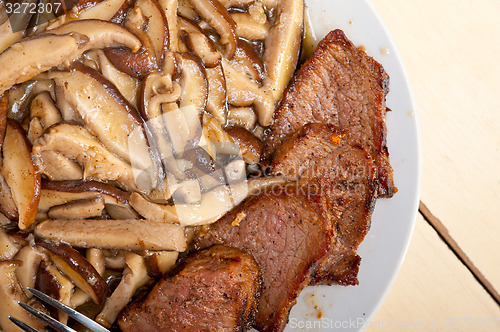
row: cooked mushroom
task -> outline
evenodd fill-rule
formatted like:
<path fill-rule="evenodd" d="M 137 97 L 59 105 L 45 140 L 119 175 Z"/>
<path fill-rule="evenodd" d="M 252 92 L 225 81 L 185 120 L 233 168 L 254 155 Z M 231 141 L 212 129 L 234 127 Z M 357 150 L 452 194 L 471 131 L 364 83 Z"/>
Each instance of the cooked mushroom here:
<path fill-rule="evenodd" d="M 267 20 L 267 17 L 261 5 L 259 6 L 250 6 L 248 13 L 230 13 L 231 17 L 236 23 L 236 36 L 244 38 L 250 40 L 265 40 L 269 33 L 270 26 Z"/>
<path fill-rule="evenodd" d="M 123 27 L 112 23 L 95 20 L 77 21 L 67 23 L 53 30 L 49 33 L 38 35 L 32 38 L 19 41 L 0 54 L 0 63 L 9 65 L 1 68 L 0 73 L 0 94 L 15 84 L 26 81 L 43 72 L 60 65 L 69 63 L 91 48 L 100 48 L 120 46 L 125 46 L 137 51 L 141 46 L 140 40 Z M 89 35 L 81 34 L 73 30 L 86 31 Z"/>
<path fill-rule="evenodd" d="M 241 150 L 242 155 L 245 161 L 249 164 L 259 163 L 263 148 L 263 143 L 258 138 L 253 135 L 247 130 L 241 127 L 229 127 L 224 130 L 230 135 Z"/>
<path fill-rule="evenodd" d="M 69 279 L 62 275 L 54 265 L 45 260 L 41 262 L 36 281 L 36 288 L 44 293 L 66 305 L 71 305 L 71 297 L 75 286 Z M 57 311 L 57 317 L 58 321 L 66 325 L 68 320 L 68 315 L 61 311 Z"/>
<path fill-rule="evenodd" d="M 28 299 L 24 293 L 16 277 L 15 271 L 21 263 L 17 261 L 8 260 L 0 262 L 0 274 L 2 277 L 2 281 L 0 284 L 0 325 L 4 331 L 14 331 L 18 330 L 17 326 L 10 321 L 9 316 L 15 317 L 20 320 L 28 324 L 32 327 L 38 329 L 43 329 L 44 323 L 34 317 L 17 304 L 20 302 L 26 303 Z"/>
<path fill-rule="evenodd" d="M 179 253 L 175 251 L 147 251 L 144 257 L 145 262 L 147 267 L 148 275 L 154 278 L 158 278 L 169 271 L 174 265 L 179 255 Z"/>
<path fill-rule="evenodd" d="M 4 230 L 0 228 L 0 261 L 12 259 L 20 249 L 20 246 L 13 241 L 13 240 Z"/>
<path fill-rule="evenodd" d="M 268 36 L 265 41 L 265 49 L 263 59 L 267 72 L 267 76 L 264 81 L 264 85 L 272 94 L 275 104 L 280 100 L 284 90 L 292 76 L 295 70 L 300 50 L 303 30 L 304 12 L 304 0 L 297 0 L 295 1 L 280 1 L 276 8 L 277 12 L 275 23 L 271 28 Z M 260 121 L 260 114 L 259 121 L 265 127 L 271 123 Z M 270 7 L 263 3 L 268 9 Z M 277 0 L 271 0 L 273 3 Z"/>
<path fill-rule="evenodd" d="M 5 134 L 6 127 L 7 123 L 7 119 L 9 104 L 9 92 L 7 91 L 0 96 L 0 150 L 1 150 Z"/>
<path fill-rule="evenodd" d="M 102 249 L 96 248 L 90 248 L 86 250 L 86 258 L 89 262 L 89 263 L 93 265 L 96 270 L 101 276 L 104 275 L 106 266 L 105 257 Z"/>
<path fill-rule="evenodd" d="M 206 106 L 208 94 L 208 84 L 204 68 L 199 59 L 188 54 L 176 54 L 176 60 L 179 65 L 181 73 L 180 83 L 182 92 L 179 101 L 179 106 L 182 110 L 188 126 L 189 134 L 189 139 L 193 140 L 197 134 L 201 134 L 201 125 L 202 115 Z"/>
<path fill-rule="evenodd" d="M 202 196 L 199 182 L 195 178 L 190 180 L 186 180 L 181 182 L 178 186 L 175 192 L 173 193 L 172 198 L 175 203 L 182 203 L 195 204 L 200 201 Z"/>
<path fill-rule="evenodd" d="M 100 67 L 102 75 L 116 86 L 119 91 L 128 102 L 133 105 L 137 107 L 137 100 L 139 88 L 139 80 L 117 69 L 109 60 L 103 52 L 99 50 L 98 52 L 98 56 L 100 63 Z"/>
<path fill-rule="evenodd" d="M 252 130 L 257 122 L 257 118 L 255 112 L 252 107 L 230 107 L 228 113 L 228 118 L 227 125 L 231 127 L 241 127 L 247 130 Z"/>
<path fill-rule="evenodd" d="M 228 9 L 233 8 L 245 8 L 247 7 L 256 1 L 257 0 L 219 0 L 219 1 L 224 7 Z"/>
<path fill-rule="evenodd" d="M 165 14 L 168 27 L 169 31 L 169 49 L 174 52 L 178 51 L 178 31 L 177 18 L 178 18 L 177 14 L 178 0 L 158 0 L 159 4 Z"/>
<path fill-rule="evenodd" d="M 223 66 L 226 79 L 226 83 L 229 103 L 234 106 L 254 106 L 259 122 L 262 126 L 267 126 L 271 124 L 274 111 L 274 103 L 272 95 L 268 90 L 261 88 L 258 84 L 236 69 L 233 64 L 223 60 Z"/>
<path fill-rule="evenodd" d="M 78 20 L 69 22 L 51 30 L 47 33 L 57 35 L 78 34 L 82 36 L 86 36 L 88 40 L 83 47 L 79 49 L 80 54 L 82 54 L 88 50 L 93 49 L 120 47 L 127 47 L 133 52 L 137 52 L 141 46 L 141 41 L 133 34 L 122 26 L 111 22 L 94 19 L 80 19 Z"/>
<path fill-rule="evenodd" d="M 14 32 L 11 23 L 12 22 L 8 19 L 4 20 L 6 21 L 0 20 L 0 22 L 4 22 L 0 25 L 0 52 L 2 52 L 13 44 L 17 42 L 22 39 L 25 33 L 24 31 L 18 31 Z"/>
<path fill-rule="evenodd" d="M 59 153 L 52 151 L 44 151 L 40 153 L 41 158 L 43 161 L 43 174 L 49 179 L 54 181 L 65 180 L 79 180 L 83 179 L 84 174 L 82 169 L 80 165 L 76 162 L 66 157 Z"/>
<path fill-rule="evenodd" d="M 168 25 L 163 11 L 156 0 L 138 0 L 133 9 L 129 11 L 125 20 L 124 25 L 134 33 L 141 40 L 143 47 L 138 53 L 122 48 L 105 50 L 106 55 L 113 64 L 120 70 L 134 77 L 142 78 L 149 73 L 162 68 L 165 52 L 168 48 L 169 38 Z"/>
<path fill-rule="evenodd" d="M 146 284 L 150 279 L 150 278 L 147 272 L 147 267 L 143 257 L 132 252 L 128 252 L 125 254 L 126 266 L 121 281 L 110 297 L 107 299 L 103 309 L 96 318 L 97 323 L 109 328 L 117 318 L 119 313 L 130 301 L 136 290 Z"/>
<path fill-rule="evenodd" d="M 31 152 L 31 144 L 29 143 L 23 130 L 16 122 L 8 119 L 4 143 L 2 149 L 4 158 L 1 167 L 1 171 L 7 184 L 11 188 L 12 197 L 16 205 L 19 217 L 18 225 L 21 230 L 28 229 L 35 220 L 40 196 L 40 185 L 41 178 L 32 159 Z"/>
<path fill-rule="evenodd" d="M 33 118 L 40 118 L 43 128 L 47 128 L 57 123 L 61 122 L 62 118 L 59 111 L 55 105 L 49 92 L 45 91 L 36 96 L 31 103 L 30 110 L 30 116 Z"/>
<path fill-rule="evenodd" d="M 101 216 L 105 207 L 103 196 L 91 199 L 73 201 L 69 203 L 62 205 L 55 206 L 50 208 L 48 212 L 48 217 L 52 219 L 72 219 L 79 218 L 83 219 Z"/>
<path fill-rule="evenodd" d="M 51 74 L 57 84 L 63 91 L 65 97 L 74 109 L 79 113 L 85 124 L 108 150 L 129 163 L 134 157 L 134 166 L 144 170 L 153 164 L 147 146 L 146 136 L 144 132 L 142 120 L 137 112 L 121 95 L 114 85 L 103 77 L 100 73 L 88 67 L 79 64 L 75 64 L 70 71 L 56 72 Z M 140 135 L 137 142 L 131 142 L 131 134 L 136 130 Z M 137 145 L 132 156 L 131 143 Z"/>
<path fill-rule="evenodd" d="M 206 22 L 216 30 L 220 37 L 220 41 L 225 47 L 224 54 L 227 59 L 231 59 L 236 51 L 236 43 L 237 41 L 235 32 L 236 24 L 229 14 L 224 6 L 222 6 L 218 0 L 190 0 L 190 2 L 195 9 Z"/>
<path fill-rule="evenodd" d="M 206 107 L 206 110 L 216 118 L 222 125 L 226 125 L 228 111 L 227 100 L 226 83 L 223 69 L 221 63 L 212 68 L 205 68 L 208 82 L 208 95 Z"/>
<path fill-rule="evenodd" d="M 42 173 L 44 168 L 43 151 L 53 151 L 78 162 L 84 170 L 84 180 L 90 180 L 111 181 L 116 182 L 119 186 L 128 190 L 135 191 L 146 192 L 150 190 L 151 184 L 146 181 L 149 179 L 144 179 L 144 182 L 137 182 L 142 179 L 136 179 L 131 165 L 118 158 L 110 152 L 84 128 L 79 126 L 62 123 L 52 127 L 41 137 L 37 140 L 33 146 L 33 156 L 37 165 Z"/>
<path fill-rule="evenodd" d="M 243 39 L 239 38 L 238 41 L 238 47 L 236 51 L 235 55 L 231 61 L 235 67 L 240 69 L 240 71 L 247 75 L 260 84 L 265 76 L 265 70 L 264 65 L 262 61 L 256 53 L 253 47 L 248 42 Z"/>
<path fill-rule="evenodd" d="M 77 123 L 83 125 L 83 121 L 78 113 L 69 103 L 64 96 L 64 92 L 62 88 L 56 85 L 54 89 L 55 91 L 56 102 L 57 106 L 61 113 L 63 120 L 67 122 Z"/>
<path fill-rule="evenodd" d="M 94 181 L 42 181 L 42 187 L 41 196 L 39 204 L 37 220 L 46 219 L 48 210 L 52 207 L 61 205 L 80 200 L 96 199 L 102 197 L 104 200 L 106 211 L 113 219 L 134 219 L 139 216 L 130 206 L 128 202 L 129 194 L 114 187 L 108 184 Z"/>
<path fill-rule="evenodd" d="M 130 202 L 136 211 L 144 217 L 148 219 L 165 221 L 178 223 L 184 226 L 193 226 L 213 223 L 223 215 L 240 203 L 247 197 L 257 192 L 261 192 L 267 188 L 284 183 L 283 177 L 274 177 L 272 178 L 263 178 L 253 179 L 230 186 L 220 186 L 202 195 L 201 203 L 196 205 L 186 204 L 160 205 L 148 201 L 139 194 L 135 193 L 131 195 Z"/>
<path fill-rule="evenodd" d="M 183 252 L 186 248 L 186 240 L 184 236 L 183 229 L 178 225 L 162 221 L 140 220 L 93 220 L 89 219 L 67 220 L 58 220 L 48 219 L 37 225 L 35 229 L 35 235 L 48 240 L 57 241 L 63 240 L 68 243 L 76 247 L 81 247 L 85 248 L 94 247 L 106 249 L 153 250 L 173 250 Z"/>
<path fill-rule="evenodd" d="M 0 173 L 0 212 L 10 219 L 15 220 L 13 219 L 18 219 L 18 212 L 16 204 L 12 197 L 11 189 L 10 189 L 1 172 Z M 2 162 L 0 159 L 0 171 L 2 167 Z"/>
<path fill-rule="evenodd" d="M 220 53 L 218 53 L 214 44 L 195 22 L 181 16 L 178 19 L 178 25 L 182 32 L 180 36 L 189 51 L 194 53 L 202 60 L 205 67 L 207 68 L 211 68 L 219 64 L 221 59 Z"/>
<path fill-rule="evenodd" d="M 31 298 L 31 294 L 32 293 L 28 292 L 28 287 L 34 288 L 37 277 L 37 273 L 41 262 L 48 259 L 47 254 L 41 251 L 40 248 L 31 245 L 27 245 L 20 250 L 16 255 L 14 259 L 21 261 L 23 264 L 16 269 L 16 275 L 27 296 Z"/>
<path fill-rule="evenodd" d="M 50 258 L 58 268 L 60 270 L 67 276 L 68 276 L 75 285 L 87 293 L 95 303 L 101 303 L 104 299 L 108 292 L 108 286 L 104 280 L 90 263 L 76 250 L 69 245 L 63 242 L 57 243 L 50 242 L 36 238 L 36 244 L 48 250 Z M 41 225 L 40 223 L 37 228 Z"/>

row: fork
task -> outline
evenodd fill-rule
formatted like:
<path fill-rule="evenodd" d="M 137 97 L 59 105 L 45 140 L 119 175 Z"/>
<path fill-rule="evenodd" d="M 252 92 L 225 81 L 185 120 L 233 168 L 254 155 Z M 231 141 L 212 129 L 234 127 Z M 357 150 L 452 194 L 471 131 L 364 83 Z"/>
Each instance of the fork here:
<path fill-rule="evenodd" d="M 57 309 L 65 313 L 86 327 L 95 332 L 110 332 L 110 331 L 91 319 L 45 294 L 35 289 L 28 287 L 28 289 L 35 297 Z M 18 301 L 18 304 L 24 309 L 33 315 L 38 318 L 58 332 L 76 332 L 76 331 L 42 312 L 24 303 Z M 7 317 L 15 324 L 26 332 L 39 332 L 39 331 L 12 316 Z"/>

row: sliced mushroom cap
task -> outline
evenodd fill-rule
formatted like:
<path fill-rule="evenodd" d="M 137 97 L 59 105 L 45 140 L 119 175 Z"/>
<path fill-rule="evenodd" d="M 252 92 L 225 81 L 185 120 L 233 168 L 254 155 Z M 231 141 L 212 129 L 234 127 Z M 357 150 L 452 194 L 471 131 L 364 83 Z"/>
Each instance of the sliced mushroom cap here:
<path fill-rule="evenodd" d="M 250 13 L 231 13 L 231 17 L 236 23 L 236 33 L 238 37 L 244 38 L 250 40 L 264 40 L 268 37 L 270 27 L 268 21 L 261 22 L 257 21 Z M 262 9 L 265 18 L 266 16 Z"/>
<path fill-rule="evenodd" d="M 96 20 L 86 20 L 67 23 L 47 33 L 36 36 L 32 38 L 19 41 L 0 54 L 0 62 L 3 66 L 0 71 L 0 94 L 15 84 L 26 81 L 35 76 L 54 67 L 64 64 L 68 64 L 86 51 L 92 48 L 99 48 L 125 46 L 137 51 L 141 46 L 140 40 L 122 26 L 113 23 Z M 74 32 L 81 29 L 82 33 Z"/>
<path fill-rule="evenodd" d="M 81 35 L 73 34 L 60 36 L 52 35 L 41 35 L 34 38 L 22 40 L 16 43 L 0 54 L 0 62 L 1 66 L 0 75 L 0 93 L 2 93 L 14 85 L 28 80 L 41 73 L 75 58 L 79 54 L 79 50 L 84 48 L 86 43 L 88 43 L 88 38 Z"/>
<path fill-rule="evenodd" d="M 120 70 L 134 77 L 142 78 L 148 74 L 161 68 L 164 60 L 165 52 L 168 48 L 169 41 L 168 24 L 163 11 L 156 0 L 138 0 L 134 8 L 128 12 L 124 25 L 133 31 L 141 41 L 143 46 L 137 53 L 131 51 L 125 48 L 107 49 L 105 53 L 111 62 Z"/>
<path fill-rule="evenodd" d="M 103 197 L 106 211 L 113 219 L 133 219 L 139 216 L 130 206 L 128 202 L 130 194 L 105 183 L 94 181 L 42 181 L 42 188 L 39 206 L 39 216 L 37 219 L 47 218 L 47 213 L 50 208 L 81 200 L 97 199 Z"/>
<path fill-rule="evenodd" d="M 24 247 L 16 254 L 15 259 L 21 261 L 22 265 L 16 269 L 16 273 L 17 277 L 27 296 L 31 298 L 31 293 L 28 292 L 28 287 L 34 288 L 37 277 L 37 273 L 41 262 L 48 259 L 47 254 L 35 246 L 29 245 Z"/>
<path fill-rule="evenodd" d="M 165 14 L 169 31 L 169 49 L 174 52 L 178 51 L 178 26 L 177 21 L 178 17 L 177 12 L 178 4 L 178 0 L 159 0 L 158 2 L 164 13 Z"/>
<path fill-rule="evenodd" d="M 31 103 L 30 110 L 30 115 L 33 119 L 35 117 L 40 119 L 42 124 L 43 128 L 47 128 L 57 123 L 61 122 L 62 118 L 59 111 L 55 105 L 49 92 L 45 91 L 36 96 Z"/>
<path fill-rule="evenodd" d="M 83 48 L 80 49 L 81 54 L 90 49 L 121 47 L 127 47 L 133 52 L 137 52 L 141 47 L 141 41 L 133 34 L 121 25 L 107 21 L 92 19 L 86 20 L 78 20 L 69 22 L 49 31 L 48 33 L 56 35 L 63 35 L 75 33 L 87 37 L 88 41 Z"/>
<path fill-rule="evenodd" d="M 44 323 L 33 316 L 19 306 L 18 302 L 26 303 L 28 299 L 24 293 L 17 279 L 15 272 L 21 263 L 17 261 L 8 260 L 0 262 L 0 275 L 2 275 L 2 281 L 0 284 L 0 326 L 6 331 L 14 331 L 18 330 L 17 326 L 9 320 L 9 316 L 15 317 L 28 324 L 32 327 L 38 330 L 44 328 Z"/>
<path fill-rule="evenodd" d="M 220 37 L 220 41 L 225 47 L 224 54 L 227 59 L 231 59 L 236 51 L 237 40 L 235 31 L 236 27 L 236 24 L 229 14 L 224 6 L 222 6 L 218 0 L 190 0 L 190 2 L 195 9 L 206 22 L 216 30 Z"/>
<path fill-rule="evenodd" d="M 70 159 L 59 153 L 52 151 L 44 151 L 40 153 L 41 158 L 43 161 L 43 170 L 42 174 L 46 176 L 49 179 L 54 181 L 67 180 L 79 180 L 83 179 L 84 175 L 82 168 L 78 163 Z"/>
<path fill-rule="evenodd" d="M 181 38 L 189 51 L 194 53 L 202 60 L 205 67 L 211 68 L 219 64 L 222 56 L 218 52 L 213 42 L 196 23 L 184 17 L 180 16 L 178 20 L 179 27 L 182 31 Z"/>
<path fill-rule="evenodd" d="M 157 168 L 159 167 L 150 155 L 150 151 L 143 122 L 137 111 L 121 95 L 117 89 L 98 72 L 79 64 L 75 64 L 69 72 L 55 72 L 51 74 L 54 78 L 57 85 L 62 88 L 66 98 L 82 118 L 85 124 L 96 136 L 109 151 L 141 170 L 156 171 L 155 176 L 159 176 Z M 154 187 L 156 179 L 152 176 L 151 181 Z"/>
<path fill-rule="evenodd" d="M 0 261 L 9 260 L 13 258 L 18 252 L 20 250 L 20 246 L 16 244 L 12 238 L 6 233 L 6 231 L 1 228 L 0 229 Z"/>
<path fill-rule="evenodd" d="M 66 305 L 70 305 L 71 301 L 71 296 L 75 287 L 73 283 L 67 278 L 61 274 L 57 268 L 46 260 L 42 261 L 38 270 L 38 275 L 36 279 L 36 289 Z M 68 315 L 58 310 L 57 315 L 58 321 L 66 325 L 68 320 Z"/>
<path fill-rule="evenodd" d="M 276 104 L 279 101 L 295 70 L 300 51 L 304 24 L 304 0 L 298 0 L 296 1 L 279 1 L 277 8 L 277 16 L 265 42 L 265 49 L 263 59 L 267 72 L 268 77 L 265 78 L 264 83 L 265 87 L 270 90 Z M 266 125 L 261 122 L 262 125 Z"/>
<path fill-rule="evenodd" d="M 0 170 L 0 211 L 2 213 L 11 220 L 18 219 L 18 213 L 16 204 L 12 196 L 11 190 L 6 181 Z M 0 169 L 2 163 L 0 160 Z"/>
<path fill-rule="evenodd" d="M 31 145 L 27 139 L 25 132 L 16 122 L 9 119 L 7 125 L 6 133 L 4 143 L 2 149 L 4 158 L 1 167 L 1 171 L 7 184 L 11 188 L 12 197 L 16 205 L 19 216 L 18 226 L 22 230 L 28 229 L 35 220 L 40 194 L 41 177 L 32 159 L 31 150 Z"/>
<path fill-rule="evenodd" d="M 224 130 L 230 135 L 241 150 L 244 160 L 249 164 L 259 163 L 263 148 L 263 144 L 260 140 L 245 129 L 241 127 L 229 127 Z"/>
<path fill-rule="evenodd" d="M 140 220 L 99 220 L 85 219 L 71 220 L 61 219 L 57 220 L 49 219 L 37 225 L 35 229 L 35 235 L 48 240 L 55 241 L 59 241 L 63 240 L 75 247 L 90 248 L 140 250 L 173 250 L 183 252 L 187 247 L 186 241 L 182 227 L 178 225 L 162 221 Z"/>
<path fill-rule="evenodd" d="M 39 169 L 43 172 L 44 164 L 42 154 L 43 151 L 53 151 L 61 154 L 70 159 L 75 160 L 84 168 L 84 179 L 116 182 L 119 186 L 128 190 L 146 192 L 150 190 L 151 184 L 145 179 L 145 183 L 137 182 L 131 165 L 118 158 L 110 152 L 84 128 L 79 126 L 62 123 L 52 127 L 41 137 L 36 141 L 33 147 L 33 154 Z"/>
<path fill-rule="evenodd" d="M 226 125 L 228 112 L 227 99 L 226 82 L 221 62 L 218 65 L 212 68 L 206 68 L 206 72 L 208 83 L 208 97 L 207 101 L 206 110 L 216 118 L 222 125 Z"/>
<path fill-rule="evenodd" d="M 136 290 L 146 284 L 150 279 L 148 272 L 146 263 L 143 257 L 137 254 L 130 252 L 125 253 L 126 266 L 121 281 L 113 293 L 107 300 L 103 309 L 96 318 L 97 323 L 109 328 L 113 324 L 121 310 L 129 303 Z"/>
<path fill-rule="evenodd" d="M 8 96 L 9 92 L 7 91 L 0 96 L 0 150 L 1 150 L 5 134 L 7 122 L 8 109 L 9 105 L 9 98 Z"/>
<path fill-rule="evenodd" d="M 271 92 L 261 87 L 254 81 L 249 78 L 244 74 L 238 71 L 230 62 L 223 60 L 223 66 L 226 79 L 226 83 L 229 103 L 234 106 L 249 106 L 253 105 L 256 112 L 259 123 L 263 126 L 267 126 L 271 124 L 274 111 L 274 101 Z"/>
<path fill-rule="evenodd" d="M 83 219 L 96 217 L 100 217 L 104 210 L 105 206 L 103 196 L 95 198 L 75 201 L 61 205 L 55 206 L 50 208 L 48 212 L 48 217 L 52 219 L 74 219 L 78 218 Z"/>
<path fill-rule="evenodd" d="M 35 241 L 37 246 L 43 247 L 49 251 L 50 258 L 61 271 L 72 280 L 75 285 L 87 293 L 92 298 L 95 303 L 101 303 L 104 299 L 108 292 L 108 286 L 104 280 L 90 263 L 75 249 L 63 242 L 54 243 L 37 238 Z M 40 223 L 37 227 L 41 225 Z"/>
<path fill-rule="evenodd" d="M 255 112 L 252 107 L 230 107 L 228 113 L 228 117 L 227 126 L 242 127 L 249 131 L 253 129 L 255 126 L 257 119 Z"/>

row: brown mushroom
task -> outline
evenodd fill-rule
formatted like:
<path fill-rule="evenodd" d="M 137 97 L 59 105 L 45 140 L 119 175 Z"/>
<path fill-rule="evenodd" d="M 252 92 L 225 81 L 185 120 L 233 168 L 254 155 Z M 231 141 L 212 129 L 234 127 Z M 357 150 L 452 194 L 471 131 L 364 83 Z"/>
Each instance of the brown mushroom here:
<path fill-rule="evenodd" d="M 35 229 L 35 235 L 42 238 L 53 241 L 59 241 L 63 240 L 73 246 L 85 248 L 95 247 L 105 249 L 150 250 L 173 250 L 182 252 L 186 250 L 187 246 L 182 227 L 175 224 L 161 221 L 141 220 L 132 219 L 126 220 L 104 220 L 82 219 L 73 220 L 61 219 L 48 219 L 37 225 Z"/>
<path fill-rule="evenodd" d="M 64 304 L 69 306 L 71 303 L 71 296 L 75 286 L 69 279 L 62 275 L 54 265 L 45 260 L 41 262 L 36 281 L 36 289 L 37 289 Z M 59 322 L 67 325 L 68 315 L 60 311 L 55 312 L 55 313 Z"/>
<path fill-rule="evenodd" d="M 263 143 L 258 138 L 253 135 L 247 130 L 241 127 L 229 127 L 224 130 L 234 139 L 232 140 L 238 145 L 241 150 L 242 155 L 245 161 L 249 164 L 259 163 L 263 148 Z"/>
<path fill-rule="evenodd" d="M 36 244 L 46 249 L 50 252 L 49 256 L 52 261 L 66 276 L 68 276 L 75 285 L 87 293 L 95 303 L 101 303 L 104 299 L 108 292 L 108 287 L 105 281 L 88 261 L 76 250 L 69 245 L 63 242 L 57 243 L 47 241 L 36 238 Z M 39 224 L 36 229 L 41 226 Z"/>
<path fill-rule="evenodd" d="M 55 105 L 49 92 L 45 91 L 36 96 L 31 103 L 30 110 L 30 114 L 31 118 L 35 117 L 40 119 L 42 124 L 43 128 L 47 128 L 57 123 L 61 122 L 62 118 L 59 111 Z"/>
<path fill-rule="evenodd" d="M 159 0 L 158 2 L 163 11 L 165 15 L 169 31 L 169 49 L 173 52 L 178 51 L 178 26 L 177 21 L 178 17 L 177 12 L 178 4 L 178 0 Z"/>
<path fill-rule="evenodd" d="M 189 51 L 195 54 L 202 60 L 205 67 L 207 68 L 211 68 L 219 64 L 222 56 L 217 51 L 215 45 L 197 24 L 191 20 L 190 20 L 181 16 L 178 19 L 178 24 L 180 29 L 183 33 L 180 34 L 181 39 L 184 43 Z"/>
<path fill-rule="evenodd" d="M 121 46 L 125 46 L 137 51 L 141 46 L 140 40 L 123 27 L 113 23 L 96 20 L 68 22 L 48 33 L 38 35 L 32 38 L 22 40 L 16 43 L 0 54 L 0 62 L 3 66 L 0 71 L 0 94 L 14 85 L 28 80 L 41 73 L 59 65 L 70 63 L 86 51 L 92 48 L 99 48 Z M 87 35 L 73 31 L 78 30 Z"/>
<path fill-rule="evenodd" d="M 42 174 L 46 176 L 50 180 L 56 181 L 65 180 L 79 180 L 83 179 L 84 175 L 82 168 L 78 163 L 66 157 L 60 153 L 55 152 L 46 150 L 40 153 L 40 156 L 43 161 L 43 170 Z"/>
<path fill-rule="evenodd" d="M 34 143 L 33 148 L 33 156 L 38 167 L 42 173 L 44 168 L 43 155 L 43 151 L 53 151 L 78 162 L 82 167 L 84 171 L 84 180 L 90 180 L 112 181 L 116 183 L 121 187 L 133 191 L 148 192 L 152 187 L 148 179 L 143 179 L 137 178 L 131 165 L 120 159 L 110 152 L 84 128 L 79 126 L 62 123 L 49 128 L 47 132 Z"/>
<path fill-rule="evenodd" d="M 244 13 L 238 12 L 230 14 L 232 19 L 236 22 L 236 32 L 237 36 L 250 40 L 265 40 L 269 33 L 270 26 L 263 8 L 261 4 L 258 6 L 250 6 L 248 13 Z"/>
<path fill-rule="evenodd" d="M 4 331 L 14 331 L 18 330 L 15 324 L 10 321 L 9 316 L 15 317 L 20 320 L 28 324 L 32 327 L 38 329 L 43 328 L 44 323 L 34 317 L 17 304 L 20 302 L 26 303 L 28 299 L 22 289 L 17 279 L 15 272 L 21 263 L 17 261 L 8 260 L 0 262 L 0 274 L 2 277 L 2 281 L 0 284 L 0 325 Z"/>
<path fill-rule="evenodd" d="M 276 6 L 277 14 L 268 36 L 265 41 L 265 49 L 263 59 L 268 76 L 264 80 L 264 85 L 272 94 L 275 103 L 278 103 L 295 70 L 299 55 L 303 31 L 304 21 L 304 0 L 288 1 L 281 1 L 271 0 L 269 5 Z M 260 114 L 259 116 L 259 121 L 264 127 L 270 124 L 260 120 Z M 266 8 L 270 8 L 265 2 Z"/>
<path fill-rule="evenodd" d="M 174 266 L 179 255 L 179 253 L 175 251 L 146 251 L 144 258 L 146 264 L 147 270 L 148 275 L 153 278 L 158 278 L 169 271 Z"/>
<path fill-rule="evenodd" d="M 12 196 L 11 190 L 0 171 L 0 212 L 2 213 L 11 220 L 18 219 L 18 212 L 16 204 Z M 0 170 L 2 163 L 0 160 Z"/>
<path fill-rule="evenodd" d="M 134 8 L 129 11 L 125 20 L 124 25 L 128 28 L 141 40 L 143 47 L 136 53 L 124 48 L 108 49 L 104 52 L 109 60 L 120 70 L 134 77 L 142 78 L 149 73 L 162 68 L 165 52 L 168 48 L 169 36 L 167 20 L 163 11 L 156 0 L 138 0 Z"/>
<path fill-rule="evenodd" d="M 228 113 L 228 117 L 227 126 L 242 127 L 249 131 L 253 129 L 257 121 L 257 118 L 255 112 L 252 107 L 230 107 Z"/>
<path fill-rule="evenodd" d="M 48 217 L 52 219 L 74 219 L 78 218 L 83 219 L 97 217 L 101 216 L 105 208 L 103 196 L 96 198 L 81 200 L 74 201 L 61 205 L 51 207 L 48 211 Z"/>
<path fill-rule="evenodd" d="M 20 246 L 16 244 L 14 240 L 6 233 L 6 231 L 0 228 L 0 261 L 9 260 L 13 258 L 20 249 Z"/>
<path fill-rule="evenodd" d="M 236 24 L 229 14 L 224 6 L 222 6 L 218 0 L 190 0 L 190 2 L 195 9 L 206 22 L 216 30 L 220 37 L 220 43 L 225 46 L 224 54 L 227 59 L 231 59 L 235 53 L 237 40 L 235 32 Z"/>
<path fill-rule="evenodd" d="M 9 92 L 7 91 L 0 96 L 0 150 L 1 150 L 5 134 L 7 122 L 7 118 L 9 105 L 9 95 L 8 97 Z"/>
<path fill-rule="evenodd" d="M 232 63 L 224 60 L 223 65 L 225 76 L 229 103 L 234 106 L 249 106 L 253 105 L 258 118 L 259 123 L 263 126 L 267 126 L 271 124 L 274 111 L 274 101 L 271 92 L 260 86 L 254 81 L 236 69 Z"/>
<path fill-rule="evenodd" d="M 16 269 L 16 275 L 27 296 L 31 298 L 32 294 L 28 291 L 28 287 L 35 288 L 35 284 L 37 277 L 37 273 L 41 262 L 48 259 L 47 254 L 35 246 L 27 245 L 22 248 L 16 255 L 14 259 L 21 261 L 23 264 Z"/>
<path fill-rule="evenodd" d="M 226 125 L 228 112 L 227 99 L 226 82 L 221 62 L 218 65 L 212 68 L 206 68 L 206 72 L 208 83 L 208 95 L 206 107 L 206 110 L 216 118 L 222 125 Z"/>
<path fill-rule="evenodd" d="M 2 147 L 4 160 L 1 166 L 1 171 L 7 184 L 11 188 L 12 197 L 16 205 L 19 216 L 18 226 L 22 230 L 28 229 L 35 220 L 40 196 L 40 183 L 41 179 L 40 174 L 36 168 L 31 155 L 31 145 L 27 139 L 24 130 L 16 122 L 9 119 L 7 123 L 7 127 L 3 146 Z"/>

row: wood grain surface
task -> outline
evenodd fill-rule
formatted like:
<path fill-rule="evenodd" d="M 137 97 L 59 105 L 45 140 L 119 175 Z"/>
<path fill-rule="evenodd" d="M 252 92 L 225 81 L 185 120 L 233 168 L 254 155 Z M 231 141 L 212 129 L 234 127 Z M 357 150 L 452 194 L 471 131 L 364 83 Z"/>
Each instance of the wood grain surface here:
<path fill-rule="evenodd" d="M 402 57 L 414 94 L 420 127 L 423 159 L 423 176 L 421 200 L 425 207 L 423 212 L 433 218 L 425 220 L 420 217 L 405 263 L 393 289 L 374 320 L 408 321 L 438 319 L 441 325 L 436 330 L 469 330 L 460 320 L 458 328 L 443 325 L 445 319 L 497 319 L 496 327 L 475 327 L 481 331 L 500 331 L 500 315 L 498 299 L 500 288 L 500 176 L 499 167 L 500 151 L 500 0 L 471 1 L 463 0 L 371 0 L 389 30 Z M 413 326 L 400 329 L 417 329 Z M 368 331 L 373 331 L 377 328 L 372 326 Z M 420 329 L 426 331 L 433 327 L 429 327 Z"/>

